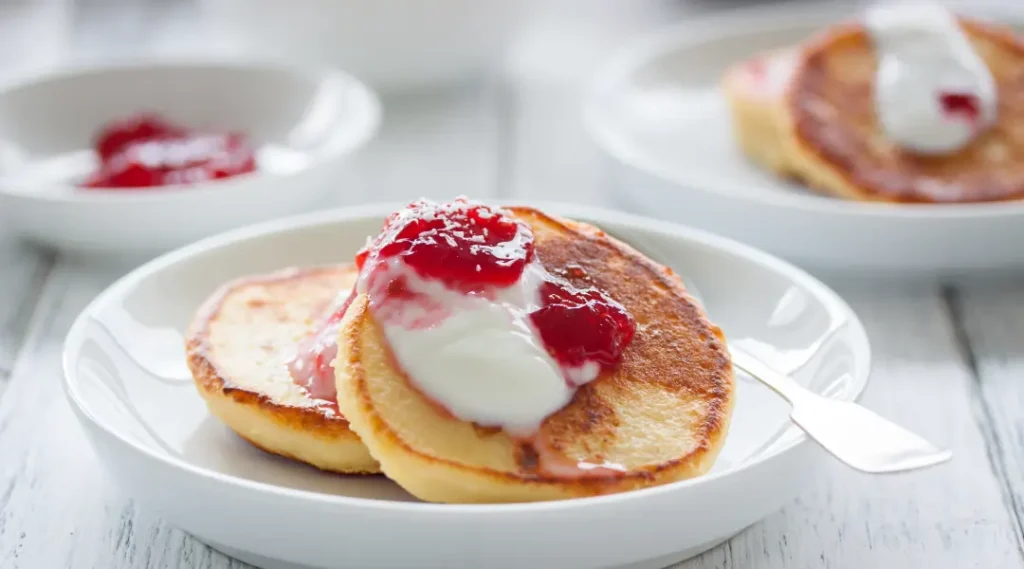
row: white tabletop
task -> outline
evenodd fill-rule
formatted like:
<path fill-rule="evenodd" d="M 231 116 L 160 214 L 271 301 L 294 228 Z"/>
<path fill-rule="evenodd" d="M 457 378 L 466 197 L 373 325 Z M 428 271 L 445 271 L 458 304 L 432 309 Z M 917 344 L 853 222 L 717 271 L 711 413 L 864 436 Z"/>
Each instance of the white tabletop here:
<path fill-rule="evenodd" d="M 1024 284 L 996 283 L 867 286 L 831 282 L 864 320 L 877 358 L 864 404 L 955 450 L 955 460 L 941 467 L 908 475 L 870 478 L 832 463 L 796 501 L 722 545 L 679 567 L 696 568 L 1008 568 L 1024 566 Z M 61 393 L 59 356 L 63 339 L 73 318 L 96 293 L 130 268 L 132 261 L 74 258 L 0 238 L 0 568 L 212 568 L 245 567 L 172 528 L 122 494 L 101 468 Z M 352 179 L 340 190 L 379 200 L 455 196 L 540 198 L 602 204 L 605 190 L 603 163 L 579 126 L 578 102 L 588 74 L 621 41 L 662 24 L 738 1 L 573 0 L 534 26 L 515 48 L 506 66 L 473 84 L 444 94 L 387 98 L 387 119 L 380 139 L 358 159 Z M 69 59 L 89 59 L 127 52 L 173 52 L 198 43 L 204 32 L 192 6 L 182 0 L 81 0 L 73 9 L 60 0 L 0 0 L 0 73 L 8 74 Z"/>

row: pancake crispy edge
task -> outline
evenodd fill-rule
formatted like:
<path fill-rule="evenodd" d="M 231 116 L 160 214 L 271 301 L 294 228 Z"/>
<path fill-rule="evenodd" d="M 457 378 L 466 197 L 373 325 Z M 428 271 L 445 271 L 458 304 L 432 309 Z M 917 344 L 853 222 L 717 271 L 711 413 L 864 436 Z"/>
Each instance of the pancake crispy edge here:
<path fill-rule="evenodd" d="M 539 437 L 572 461 L 607 462 L 625 465 L 628 470 L 599 477 L 567 477 L 536 470 L 536 450 L 494 428 L 484 428 L 450 417 L 418 393 L 394 362 L 379 328 L 370 316 L 365 295 L 357 297 L 343 320 L 336 371 L 340 406 L 387 476 L 421 499 L 443 503 L 518 502 L 553 500 L 611 493 L 663 484 L 700 475 L 711 467 L 725 441 L 735 396 L 732 368 L 722 335 L 686 291 L 675 274 L 591 226 L 548 216 L 531 208 L 506 208 L 533 228 L 537 239 L 537 254 L 547 268 L 578 286 L 596 285 L 625 306 L 637 320 L 637 333 L 618 370 L 580 388 L 571 402 L 544 422 Z"/>
<path fill-rule="evenodd" d="M 291 269 L 269 274 L 242 278 L 224 285 L 209 298 L 195 315 L 186 335 L 187 361 L 197 389 L 211 413 L 241 437 L 262 450 L 328 471 L 349 474 L 378 474 L 380 467 L 341 414 L 310 399 L 303 389 L 292 382 L 286 366 L 286 358 L 298 340 L 310 332 L 338 292 L 352 285 L 358 273 L 353 265 L 304 269 Z"/>

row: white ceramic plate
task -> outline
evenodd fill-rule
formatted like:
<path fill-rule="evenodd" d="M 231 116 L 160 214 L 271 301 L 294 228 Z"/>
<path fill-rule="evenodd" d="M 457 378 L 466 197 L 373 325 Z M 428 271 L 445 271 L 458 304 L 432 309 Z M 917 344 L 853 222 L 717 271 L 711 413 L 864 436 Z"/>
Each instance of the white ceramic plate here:
<path fill-rule="evenodd" d="M 164 251 L 216 233 L 287 214 L 307 211 L 321 204 L 330 192 L 342 194 L 334 203 L 359 202 L 365 197 L 338 183 L 348 157 L 374 137 L 381 116 L 377 96 L 355 78 L 330 68 L 246 62 L 150 61 L 68 69 L 17 82 L 0 90 L 0 221 L 29 239 L 65 249 L 134 252 Z M 132 190 L 87 190 L 75 187 L 95 166 L 96 159 L 90 147 L 93 135 L 108 121 L 141 111 L 154 111 L 190 127 L 235 130 L 248 134 L 256 147 L 258 171 L 236 177 L 191 185 Z"/>
<path fill-rule="evenodd" d="M 689 20 L 625 48 L 600 72 L 586 106 L 585 121 L 593 138 L 612 160 L 612 192 L 617 202 L 630 210 L 707 229 L 754 245 L 810 268 L 837 273 L 931 278 L 962 275 L 986 271 L 1024 269 L 1024 249 L 1016 245 L 1024 239 L 1024 203 L 949 205 L 899 205 L 858 203 L 814 194 L 797 185 L 780 180 L 746 160 L 733 139 L 729 113 L 718 85 L 724 71 L 732 64 L 767 49 L 796 44 L 822 28 L 854 14 L 852 9 L 785 4 L 761 9 L 735 11 L 707 18 Z M 1024 11 L 974 6 L 959 10 L 1007 22 L 1024 23 Z"/>
<path fill-rule="evenodd" d="M 131 496 L 172 523 L 221 550 L 264 568 L 327 567 L 564 568 L 661 567 L 709 548 L 784 505 L 809 484 L 825 455 L 788 422 L 788 406 L 759 384 L 740 376 L 735 412 L 725 448 L 710 475 L 653 489 L 602 497 L 520 505 L 443 505 L 419 503 L 385 478 L 333 476 L 265 454 L 239 439 L 209 414 L 193 386 L 184 363 L 182 333 L 198 304 L 222 282 L 239 276 L 290 267 L 348 260 L 395 207 L 371 206 L 285 220 L 212 238 L 151 261 L 111 286 L 79 316 L 67 338 L 64 356 L 67 394 L 102 462 Z M 545 209 L 594 223 L 673 266 L 699 291 L 712 319 L 721 325 L 731 342 L 742 345 L 816 390 L 841 400 L 854 400 L 865 386 L 871 359 L 866 334 L 852 310 L 830 290 L 802 272 L 766 254 L 705 233 L 614 212 L 553 205 Z"/>

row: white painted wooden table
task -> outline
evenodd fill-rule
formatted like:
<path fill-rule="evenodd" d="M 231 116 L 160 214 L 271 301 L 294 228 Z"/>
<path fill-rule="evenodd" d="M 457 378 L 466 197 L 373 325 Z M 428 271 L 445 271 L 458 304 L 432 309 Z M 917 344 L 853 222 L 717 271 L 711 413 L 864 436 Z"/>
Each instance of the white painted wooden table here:
<path fill-rule="evenodd" d="M 995 569 L 1024 567 L 1024 283 L 859 288 L 838 283 L 836 288 L 849 300 L 867 325 L 877 362 L 864 403 L 956 451 L 953 463 L 914 475 L 871 478 L 834 464 L 791 505 L 681 568 L 852 568 Z M 74 316 L 99 291 L 130 268 L 129 261 L 73 258 L 26 246 L 0 234 L 0 568 L 213 568 L 244 567 L 162 522 L 124 497 L 101 469 L 61 393 L 59 356 L 62 340 Z M 515 49 L 507 66 L 472 86 L 442 95 L 391 98 L 381 139 L 358 160 L 352 180 L 338 190 L 376 199 L 445 198 L 461 192 L 480 197 L 513 197 L 603 202 L 601 158 L 583 135 L 576 105 L 590 69 L 621 41 L 651 28 L 734 1 L 580 0 L 539 22 Z M 58 0 L 0 0 L 0 73 L 8 74 L 68 58 L 87 59 L 128 52 L 173 52 L 198 46 L 208 40 L 192 6 L 182 0 L 83 0 L 71 11 Z"/>

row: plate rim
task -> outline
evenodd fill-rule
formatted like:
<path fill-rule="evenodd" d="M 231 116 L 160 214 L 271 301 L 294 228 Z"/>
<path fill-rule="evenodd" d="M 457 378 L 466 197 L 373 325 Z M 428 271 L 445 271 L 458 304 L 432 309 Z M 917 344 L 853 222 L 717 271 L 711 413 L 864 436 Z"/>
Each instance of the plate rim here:
<path fill-rule="evenodd" d="M 601 101 L 609 91 L 620 90 L 637 70 L 671 54 L 699 48 L 701 44 L 799 25 L 818 28 L 836 23 L 855 14 L 863 5 L 819 5 L 796 1 L 773 5 L 735 8 L 687 19 L 643 35 L 619 48 L 598 67 L 586 89 L 581 114 L 584 129 L 599 148 L 617 162 L 680 189 L 711 194 L 721 198 L 792 210 L 852 218 L 886 218 L 910 220 L 990 220 L 994 218 L 1014 218 L 1024 216 L 1024 200 L 997 202 L 940 204 L 897 204 L 857 201 L 787 192 L 742 193 L 733 191 L 735 184 L 717 181 L 714 175 L 684 174 L 673 171 L 638 151 L 604 116 Z M 1024 25 L 1024 11 L 987 0 L 948 0 L 939 2 L 956 11 L 979 16 L 998 16 L 1002 25 Z"/>
<path fill-rule="evenodd" d="M 250 240 L 290 231 L 300 231 L 331 224 L 348 223 L 369 217 L 383 218 L 404 203 L 379 202 L 290 216 L 244 227 L 205 238 L 152 259 L 119 278 L 91 300 L 75 318 L 61 346 L 62 390 L 76 415 L 125 449 L 140 454 L 169 468 L 242 491 L 263 493 L 286 499 L 324 506 L 404 513 L 410 515 L 482 515 L 493 516 L 517 513 L 543 513 L 583 507 L 606 507 L 622 501 L 656 498 L 660 495 L 733 477 L 813 442 L 799 430 L 788 443 L 729 469 L 663 485 L 607 495 L 528 503 L 490 504 L 440 504 L 424 502 L 406 502 L 327 494 L 315 491 L 289 488 L 242 478 L 194 465 L 125 437 L 90 412 L 77 391 L 77 371 L 71 356 L 83 342 L 84 330 L 94 313 L 111 299 L 123 294 L 144 279 L 192 256 Z M 679 224 L 594 206 L 534 200 L 496 199 L 487 201 L 502 205 L 529 205 L 546 211 L 621 224 L 640 231 L 666 234 L 679 239 L 694 241 L 762 265 L 798 284 L 828 306 L 838 308 L 846 317 L 854 345 L 854 353 L 864 361 L 858 377 L 853 377 L 850 388 L 836 394 L 836 399 L 858 401 L 869 383 L 873 364 L 871 345 L 866 330 L 856 313 L 838 293 L 805 271 L 786 261 L 752 246 L 705 231 Z"/>

